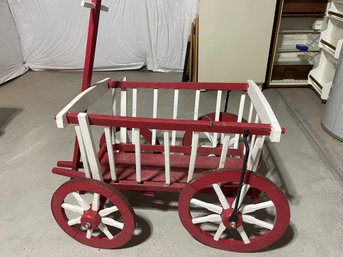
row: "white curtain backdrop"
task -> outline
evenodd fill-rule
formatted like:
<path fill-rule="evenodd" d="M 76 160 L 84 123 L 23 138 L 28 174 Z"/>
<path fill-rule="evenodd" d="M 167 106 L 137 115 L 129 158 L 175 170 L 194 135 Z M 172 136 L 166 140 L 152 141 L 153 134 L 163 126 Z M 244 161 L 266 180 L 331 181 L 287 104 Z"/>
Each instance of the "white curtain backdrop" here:
<path fill-rule="evenodd" d="M 8 4 L 6 0 L 0 0 L 0 84 L 1 84 L 24 73 L 28 69 L 24 63 L 24 58 L 23 58 L 16 27 L 11 13 Z"/>
<path fill-rule="evenodd" d="M 136 69 L 145 65 L 152 71 L 182 71 L 190 27 L 190 25 L 197 12 L 197 0 L 104 0 L 103 4 L 109 7 L 109 12 L 101 12 L 100 24 L 95 62 L 95 69 L 100 70 Z M 80 7 L 81 0 L 0 0 L 0 19 L 7 19 L 0 23 L 0 45 L 7 44 L 12 47 L 11 51 L 0 49 L 0 63 L 10 64 L 15 63 L 17 68 L 21 68 L 21 72 L 28 68 L 34 70 L 57 69 L 82 69 L 83 67 L 89 15 L 89 9 Z M 4 73 L 8 74 L 7 70 L 0 65 L 0 82 L 5 78 Z M 8 2 L 11 12 L 7 9 L 7 16 L 12 13 L 13 17 L 3 17 L 4 9 Z M 11 53 L 10 60 L 5 60 L 2 56 Z M 19 45 L 17 35 L 19 35 Z"/>

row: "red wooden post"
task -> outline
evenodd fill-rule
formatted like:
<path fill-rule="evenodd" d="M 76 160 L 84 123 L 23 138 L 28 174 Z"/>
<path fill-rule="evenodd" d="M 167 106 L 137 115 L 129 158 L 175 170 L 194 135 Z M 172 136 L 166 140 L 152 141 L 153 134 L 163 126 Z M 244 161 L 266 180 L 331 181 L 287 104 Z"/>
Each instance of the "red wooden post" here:
<path fill-rule="evenodd" d="M 101 4 L 102 0 L 92 0 L 92 2 L 95 6 L 95 8 L 90 10 L 90 14 L 88 32 L 88 36 L 87 41 L 85 58 L 84 67 L 83 80 L 81 90 L 82 91 L 86 90 L 91 84 L 95 53 L 96 47 L 97 37 L 99 22 L 101 8 Z M 80 158 L 80 154 L 79 145 L 77 139 L 75 139 L 74 151 L 73 158 L 73 163 L 72 168 L 77 171 L 79 167 Z"/>

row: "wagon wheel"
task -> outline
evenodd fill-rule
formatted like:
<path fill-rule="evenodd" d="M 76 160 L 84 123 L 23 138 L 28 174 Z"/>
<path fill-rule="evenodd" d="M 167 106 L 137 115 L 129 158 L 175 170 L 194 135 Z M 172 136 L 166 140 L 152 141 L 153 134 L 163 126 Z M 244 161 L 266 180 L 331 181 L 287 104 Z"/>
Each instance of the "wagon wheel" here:
<path fill-rule="evenodd" d="M 222 121 L 232 122 L 236 122 L 238 116 L 230 113 L 226 113 L 222 112 L 220 114 L 219 120 Z M 183 137 L 182 144 L 184 146 L 191 146 L 192 142 L 192 132 L 190 131 L 186 131 Z M 215 121 L 215 113 L 208 113 L 198 118 L 198 120 L 207 121 Z M 210 135 L 209 133 L 205 133 L 206 136 L 211 143 L 212 145 L 212 140 Z M 247 121 L 243 119 L 242 122 L 246 122 Z"/>
<path fill-rule="evenodd" d="M 142 129 L 140 130 L 141 138 L 144 140 L 148 143 L 151 144 L 152 140 L 152 134 L 150 130 L 148 129 Z M 102 145 L 106 144 L 105 133 L 103 133 L 100 138 L 99 144 L 99 148 L 101 148 Z M 156 145 L 160 145 L 160 143 L 158 139 L 156 137 Z M 120 130 L 120 128 L 118 126 L 116 129 L 116 132 L 119 132 Z M 132 128 L 128 128 L 129 132 L 131 129 Z"/>
<path fill-rule="evenodd" d="M 122 246 L 130 240 L 134 232 L 135 226 L 134 212 L 120 192 L 107 184 L 102 182 L 90 179 L 75 179 L 67 182 L 60 186 L 55 192 L 52 198 L 51 206 L 54 218 L 60 227 L 71 237 L 83 244 L 98 248 L 117 248 Z M 107 202 L 105 205 L 101 202 Z"/>
<path fill-rule="evenodd" d="M 257 251 L 270 245 L 277 241 L 285 232 L 289 224 L 290 218 L 290 212 L 288 203 L 285 197 L 275 184 L 265 178 L 251 172 L 247 172 L 245 176 L 241 196 L 242 201 L 239 205 L 238 212 L 238 221 L 235 226 L 228 221 L 233 211 L 235 195 L 231 198 L 227 196 L 228 188 L 237 187 L 240 176 L 240 172 L 213 172 L 187 185 L 182 192 L 179 199 L 178 209 L 180 220 L 189 233 L 197 240 L 207 245 L 220 249 L 241 252 Z M 260 190 L 258 203 L 253 203 L 247 191 L 254 189 Z"/>

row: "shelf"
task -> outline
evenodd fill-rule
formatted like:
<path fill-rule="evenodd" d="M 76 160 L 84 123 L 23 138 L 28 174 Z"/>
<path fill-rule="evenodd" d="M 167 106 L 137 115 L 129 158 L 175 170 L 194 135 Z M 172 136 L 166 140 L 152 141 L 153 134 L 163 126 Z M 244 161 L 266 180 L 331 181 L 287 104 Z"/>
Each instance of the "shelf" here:
<path fill-rule="evenodd" d="M 307 86 L 308 84 L 308 80 L 302 80 L 288 79 L 284 79 L 282 80 L 272 80 L 269 84 L 269 85 L 274 86 L 278 86 L 282 87 L 289 86 Z"/>
<path fill-rule="evenodd" d="M 325 13 L 327 4 L 327 0 L 284 0 L 283 13 L 284 14 L 302 14 L 302 18 L 305 14 L 313 15 L 314 14 L 319 14 L 323 15 Z"/>

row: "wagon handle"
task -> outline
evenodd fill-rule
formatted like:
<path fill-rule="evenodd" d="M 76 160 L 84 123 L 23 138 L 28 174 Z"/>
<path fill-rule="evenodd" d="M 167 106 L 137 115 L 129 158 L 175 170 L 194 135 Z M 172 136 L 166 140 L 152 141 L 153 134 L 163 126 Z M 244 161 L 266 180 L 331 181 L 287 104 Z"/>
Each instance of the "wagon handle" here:
<path fill-rule="evenodd" d="M 248 141 L 249 131 L 247 130 L 245 130 L 243 134 L 244 143 L 245 147 L 245 154 L 244 158 L 241 172 L 240 177 L 240 181 L 239 183 L 238 190 L 236 198 L 235 205 L 234 209 L 229 219 L 230 226 L 235 229 L 237 225 L 238 219 L 238 212 L 237 214 L 238 207 L 240 200 L 241 191 L 246 170 L 250 149 Z"/>

